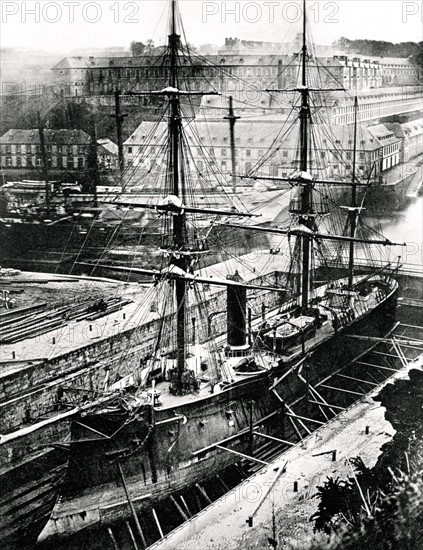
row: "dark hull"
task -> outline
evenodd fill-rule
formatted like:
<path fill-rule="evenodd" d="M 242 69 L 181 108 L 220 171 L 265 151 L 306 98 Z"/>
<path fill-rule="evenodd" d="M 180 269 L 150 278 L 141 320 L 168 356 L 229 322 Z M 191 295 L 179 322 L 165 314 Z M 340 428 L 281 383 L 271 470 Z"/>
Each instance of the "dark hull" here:
<path fill-rule="evenodd" d="M 249 454 L 249 406 L 253 400 L 252 421 L 268 434 L 284 438 L 281 402 L 269 389 L 275 377 L 286 371 L 289 365 L 285 365 L 280 371 L 276 370 L 236 383 L 220 393 L 166 410 L 155 409 L 154 429 L 149 435 L 149 425 L 153 422 L 150 409 L 144 409 L 142 419 L 138 417 L 128 422 L 128 417 L 100 415 L 86 416 L 73 425 L 70 459 L 60 505 L 54 512 L 40 539 L 51 542 L 89 527 L 99 526 L 130 517 L 130 511 L 123 490 L 118 465 L 120 463 L 137 511 L 156 504 L 169 495 L 202 481 L 240 459 L 231 453 L 213 447 L 216 442 L 228 440 L 225 444 L 234 450 Z M 310 382 L 315 384 L 360 353 L 360 344 L 344 335 L 350 330 L 367 335 L 381 335 L 386 333 L 393 321 L 397 289 L 360 321 L 352 321 L 343 331 L 315 348 L 310 363 Z M 290 374 L 278 388 L 279 397 L 289 402 L 304 395 L 304 385 L 295 374 Z M 98 432 L 111 436 L 120 426 L 124 425 L 111 439 L 99 437 Z"/>

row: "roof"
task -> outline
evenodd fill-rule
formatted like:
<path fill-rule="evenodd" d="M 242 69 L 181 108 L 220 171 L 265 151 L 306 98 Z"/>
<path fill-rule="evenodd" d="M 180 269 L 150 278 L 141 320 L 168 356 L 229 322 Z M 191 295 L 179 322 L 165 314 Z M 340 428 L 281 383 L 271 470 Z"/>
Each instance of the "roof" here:
<path fill-rule="evenodd" d="M 82 130 L 76 129 L 45 129 L 44 131 L 45 141 L 47 145 L 52 144 L 58 145 L 85 144 L 90 144 L 90 136 Z M 40 140 L 39 131 L 36 129 L 11 129 L 0 137 L 0 144 L 39 144 Z"/>
<path fill-rule="evenodd" d="M 102 138 L 104 139 L 99 139 L 97 140 L 97 144 L 105 149 L 110 153 L 114 155 L 118 155 L 118 145 L 113 142 L 110 139 L 106 138 Z"/>
<path fill-rule="evenodd" d="M 298 133 L 294 131 L 289 133 L 285 133 L 290 124 L 284 119 L 271 117 L 267 120 L 247 119 L 242 118 L 236 122 L 235 130 L 236 146 L 242 148 L 261 148 L 265 150 L 279 146 L 280 150 L 296 148 L 298 140 Z M 195 128 L 195 134 L 191 135 L 188 124 L 186 128 L 188 142 L 191 142 L 195 147 L 198 143 L 198 138 L 206 146 L 230 147 L 228 122 L 223 120 L 219 121 L 203 121 L 197 117 Z M 146 145 L 153 146 L 161 143 L 167 127 L 165 122 L 158 123 L 145 121 L 141 123 L 135 131 L 123 145 L 132 146 Z M 327 136 L 327 143 L 321 139 L 319 143 L 322 150 L 333 148 L 337 139 L 345 149 L 352 149 L 353 139 L 353 127 L 344 125 L 331 125 L 330 128 L 325 127 L 324 136 Z M 360 150 L 372 151 L 381 147 L 365 126 L 360 126 L 358 134 L 358 146 Z"/>

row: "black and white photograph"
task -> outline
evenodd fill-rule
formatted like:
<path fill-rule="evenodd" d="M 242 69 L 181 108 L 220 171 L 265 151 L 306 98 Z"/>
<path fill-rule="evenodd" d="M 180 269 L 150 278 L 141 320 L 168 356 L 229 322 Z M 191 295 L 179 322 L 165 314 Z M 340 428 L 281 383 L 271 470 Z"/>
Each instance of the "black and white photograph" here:
<path fill-rule="evenodd" d="M 423 2 L 391 0 L 1 0 L 0 13 L 0 547 L 5 550 L 419 550 L 423 549 Z"/>

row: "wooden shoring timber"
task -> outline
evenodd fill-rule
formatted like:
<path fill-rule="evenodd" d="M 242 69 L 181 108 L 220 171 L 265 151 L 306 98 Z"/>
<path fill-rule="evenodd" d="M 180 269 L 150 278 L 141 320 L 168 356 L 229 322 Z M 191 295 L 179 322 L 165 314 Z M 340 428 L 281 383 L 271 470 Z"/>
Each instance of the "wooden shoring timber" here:
<path fill-rule="evenodd" d="M 396 359 L 398 359 L 398 356 L 393 354 L 386 353 L 386 352 L 377 351 L 373 351 L 370 353 L 375 354 L 385 357 L 388 357 Z M 411 361 L 413 359 L 407 358 L 406 357 L 407 361 Z"/>
<path fill-rule="evenodd" d="M 208 504 L 212 504 L 212 501 L 207 494 L 207 493 L 203 487 L 197 483 L 196 482 L 195 486 L 202 496 L 204 497 Z"/>
<path fill-rule="evenodd" d="M 298 436 L 300 440 L 301 442 L 303 438 L 301 434 L 301 433 L 298 428 L 292 417 L 287 417 L 291 424 Z"/>
<path fill-rule="evenodd" d="M 125 477 L 123 471 L 122 466 L 118 461 L 118 469 L 126 497 L 130 510 L 136 525 L 137 531 L 143 543 L 146 547 L 144 535 L 142 531 L 140 523 L 132 500 L 128 489 Z"/>
<path fill-rule="evenodd" d="M 134 550 L 139 550 L 134 534 L 131 527 L 129 523 L 129 521 L 127 521 L 125 522 L 130 536 L 132 543 L 134 547 Z"/>
<path fill-rule="evenodd" d="M 374 382 L 366 380 L 356 378 L 351 376 L 345 375 L 339 373 L 336 375 L 344 379 L 355 381 L 359 383 L 369 384 L 370 385 L 375 386 L 379 385 Z"/>
<path fill-rule="evenodd" d="M 343 388 L 335 387 L 327 385 L 322 385 L 321 387 L 335 391 L 338 391 L 343 393 L 347 393 L 353 395 L 361 396 L 365 395 L 364 393 L 354 392 L 356 391 L 348 390 Z"/>
<path fill-rule="evenodd" d="M 367 336 L 363 336 L 350 334 L 346 334 L 347 337 L 352 338 L 368 341 L 389 344 L 393 345 L 392 338 L 386 338 Z M 404 338 L 401 342 L 401 346 L 410 347 L 408 348 L 419 350 L 423 350 L 423 342 L 420 340 L 408 338 Z"/>
<path fill-rule="evenodd" d="M 174 496 L 172 495 L 170 495 L 170 499 L 182 517 L 184 521 L 188 521 L 189 518 L 188 517 L 185 513 L 184 511 L 176 500 Z"/>
<path fill-rule="evenodd" d="M 392 372 L 398 372 L 399 369 L 395 369 L 390 367 L 387 367 L 370 363 L 360 361 L 356 363 L 358 364 L 374 368 L 379 369 L 386 370 Z"/>
<path fill-rule="evenodd" d="M 323 404 L 328 404 L 326 400 L 324 398 L 317 390 L 313 385 L 309 385 L 309 388 L 311 392 L 312 392 L 316 399 L 320 400 Z M 330 406 L 329 408 L 330 410 L 335 417 L 336 413 Z M 322 410 L 321 412 L 323 413 L 327 420 L 329 420 L 329 418 Z"/>
<path fill-rule="evenodd" d="M 278 442 L 292 446 L 295 446 L 296 444 L 292 442 L 287 441 L 280 438 L 276 438 L 276 437 L 265 434 L 255 431 L 254 430 L 254 435 L 260 437 Z"/>
<path fill-rule="evenodd" d="M 286 404 L 286 408 L 289 413 L 291 413 L 289 416 L 289 418 L 295 418 L 301 426 L 309 435 L 312 433 L 310 429 L 306 426 L 299 416 L 296 415 L 291 408 L 287 405 Z"/>
<path fill-rule="evenodd" d="M 394 348 L 398 355 L 400 360 L 403 367 L 405 367 L 409 364 L 408 363 L 402 350 L 400 346 L 402 344 L 396 338 L 392 338 Z"/>
<path fill-rule="evenodd" d="M 342 411 L 343 411 L 347 408 L 336 405 L 325 403 L 317 402 L 319 401 L 310 400 L 310 402 L 321 406 L 324 406 Z"/>
<path fill-rule="evenodd" d="M 255 461 L 264 465 L 268 465 L 269 463 L 258 458 L 251 456 L 245 454 L 228 448 L 221 445 L 215 445 L 215 447 L 226 451 L 251 461 Z"/>
<path fill-rule="evenodd" d="M 273 385 L 268 389 L 273 390 L 278 385 L 290 374 L 294 372 L 297 368 L 301 366 L 308 357 L 304 357 L 297 363 L 293 366 L 285 373 L 278 379 L 274 381 Z"/>
<path fill-rule="evenodd" d="M 112 528 L 110 526 L 106 528 L 108 532 L 114 548 L 114 550 L 120 550 L 113 532 Z"/>
<path fill-rule="evenodd" d="M 164 534 L 162 529 L 156 512 L 154 508 L 151 508 L 154 519 L 160 535 L 161 540 L 162 539 L 164 538 Z"/>
<path fill-rule="evenodd" d="M 228 486 L 223 480 L 218 473 L 215 477 L 216 477 L 223 487 L 225 491 L 225 492 L 229 492 L 230 490 Z"/>
<path fill-rule="evenodd" d="M 310 422 L 315 423 L 320 425 L 324 425 L 326 423 L 319 420 L 314 419 L 306 417 L 290 412 L 286 413 L 287 416 L 291 416 L 295 418 Z"/>
<path fill-rule="evenodd" d="M 286 471 L 286 467 L 289 461 L 286 461 L 283 467 L 279 467 L 278 471 L 275 475 L 270 483 L 268 488 L 258 503 L 256 507 L 252 513 L 247 520 L 248 525 L 251 527 L 253 526 L 253 519 L 260 509 L 280 477 Z"/>
<path fill-rule="evenodd" d="M 379 381 L 375 378 L 371 372 L 367 371 L 366 373 L 368 377 L 369 376 L 373 380 L 376 386 L 380 385 L 385 379 L 383 381 Z"/>
<path fill-rule="evenodd" d="M 249 433 L 249 427 L 242 429 L 239 433 L 235 434 L 217 442 L 192 452 L 192 456 L 197 456 L 212 450 L 220 445 L 222 445 L 239 438 Z M 254 422 L 254 426 L 258 426 L 262 424 L 266 421 L 272 418 L 281 413 L 282 408 L 274 411 Z"/>
<path fill-rule="evenodd" d="M 423 326 L 420 326 L 403 323 L 400 323 L 400 326 L 403 327 L 415 329 L 423 331 Z"/>
<path fill-rule="evenodd" d="M 183 496 L 181 494 L 180 498 L 183 505 L 187 513 L 188 517 L 191 517 L 193 515 L 190 510 Z"/>

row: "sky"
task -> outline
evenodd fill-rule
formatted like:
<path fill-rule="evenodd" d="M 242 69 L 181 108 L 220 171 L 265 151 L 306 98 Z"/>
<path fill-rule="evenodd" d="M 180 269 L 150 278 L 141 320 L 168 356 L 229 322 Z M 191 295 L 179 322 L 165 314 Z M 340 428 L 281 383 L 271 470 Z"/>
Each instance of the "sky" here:
<path fill-rule="evenodd" d="M 115 46 L 128 47 L 132 40 L 144 42 L 151 38 L 158 44 L 163 43 L 166 33 L 166 18 L 169 2 L 162 0 L 42 0 L 37 1 L 13 0 L 0 0 L 1 18 L 0 47 L 20 47 L 64 52 L 79 48 L 101 48 Z M 227 1 L 205 0 L 180 0 L 180 8 L 188 41 L 196 46 L 206 43 L 223 45 L 225 37 L 237 37 L 249 40 L 283 42 L 292 39 L 301 29 L 300 21 L 302 6 L 302 1 L 254 0 Z M 330 44 L 338 37 L 377 39 L 394 42 L 409 41 L 423 41 L 423 2 L 396 0 L 339 0 L 334 2 L 323 0 L 309 0 L 307 10 L 315 44 Z"/>

